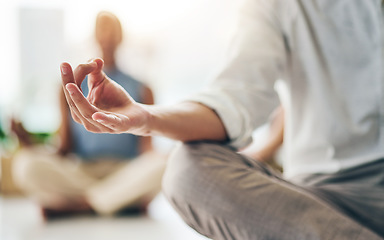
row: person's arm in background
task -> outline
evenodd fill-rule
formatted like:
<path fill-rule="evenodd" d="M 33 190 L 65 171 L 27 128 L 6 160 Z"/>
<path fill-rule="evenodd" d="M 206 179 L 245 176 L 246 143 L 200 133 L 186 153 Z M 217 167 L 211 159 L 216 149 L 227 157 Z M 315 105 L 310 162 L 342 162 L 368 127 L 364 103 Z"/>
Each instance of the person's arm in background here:
<path fill-rule="evenodd" d="M 72 144 L 71 134 L 70 130 L 69 109 L 68 105 L 66 101 L 64 93 L 62 89 L 60 89 L 60 91 L 59 95 L 60 99 L 59 104 L 60 102 L 61 123 L 59 130 L 59 135 L 60 143 L 58 150 L 58 154 L 62 155 L 66 155 L 67 153 L 71 152 Z"/>
<path fill-rule="evenodd" d="M 273 113 L 270 118 L 270 121 L 268 135 L 265 142 L 263 143 L 259 143 L 255 142 L 245 149 L 241 151 L 241 153 L 263 162 L 268 162 L 272 161 L 277 151 L 283 143 L 284 137 L 284 111 L 281 105 Z M 262 144 L 261 148 L 260 144 Z"/>
<path fill-rule="evenodd" d="M 140 154 L 151 151 L 153 150 L 152 139 L 152 137 L 148 136 L 142 136 L 141 138 L 140 136 L 139 146 L 139 150 Z M 152 105 L 154 104 L 154 98 L 152 90 L 149 87 L 145 86 L 142 89 L 141 95 L 142 101 L 143 104 Z"/>

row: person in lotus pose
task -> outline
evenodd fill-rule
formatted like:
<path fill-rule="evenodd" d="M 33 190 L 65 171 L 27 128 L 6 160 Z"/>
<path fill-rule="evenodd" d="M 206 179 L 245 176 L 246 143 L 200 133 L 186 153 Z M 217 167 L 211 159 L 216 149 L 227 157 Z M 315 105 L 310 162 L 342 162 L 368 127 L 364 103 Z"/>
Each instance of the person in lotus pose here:
<path fill-rule="evenodd" d="M 61 102 L 62 124 L 59 132 L 61 143 L 57 154 L 46 152 L 32 145 L 25 131 L 20 124 L 14 123 L 13 128 L 24 147 L 15 158 L 14 174 L 16 182 L 30 196 L 36 199 L 41 206 L 46 217 L 55 217 L 92 211 L 102 214 L 138 213 L 144 211 L 146 206 L 160 190 L 162 177 L 165 166 L 165 158 L 154 151 L 151 142 L 151 137 L 142 137 L 126 133 L 118 135 L 90 133 L 81 125 L 71 119 L 70 114 L 71 110 L 65 100 L 64 92 L 61 92 Z M 100 12 L 96 20 L 96 39 L 99 45 L 103 56 L 105 74 L 114 80 L 114 84 L 121 86 L 121 90 L 130 94 L 130 99 L 146 104 L 154 104 L 153 95 L 151 90 L 145 85 L 122 72 L 116 67 L 115 55 L 122 38 L 122 30 L 120 22 L 116 16 L 108 12 Z M 93 93 L 93 79 L 89 78 L 82 83 L 81 87 L 84 94 Z M 101 89 L 100 94 L 108 94 L 108 90 Z M 81 69 L 76 74 L 83 75 Z"/>
<path fill-rule="evenodd" d="M 208 89 L 172 106 L 145 105 L 134 101 L 127 92 L 103 72 L 104 62 L 99 58 L 79 66 L 73 71 L 68 62 L 61 65 L 63 88 L 74 120 L 91 132 L 100 133 L 129 133 L 141 136 L 159 135 L 182 141 L 169 159 L 163 182 L 163 192 L 188 225 L 209 238 L 220 239 L 382 239 L 384 235 L 384 76 L 383 72 L 384 52 L 382 0 L 322 0 L 245 0 L 239 30 L 226 66 L 213 82 Z M 287 94 L 281 103 L 284 109 L 284 144 L 286 148 L 283 164 L 284 172 L 280 175 L 262 163 L 237 151 L 249 144 L 253 130 L 265 122 L 268 116 L 280 103 L 274 88 L 274 82 L 281 79 Z M 88 74 L 89 94 L 85 97 L 79 87 Z"/>

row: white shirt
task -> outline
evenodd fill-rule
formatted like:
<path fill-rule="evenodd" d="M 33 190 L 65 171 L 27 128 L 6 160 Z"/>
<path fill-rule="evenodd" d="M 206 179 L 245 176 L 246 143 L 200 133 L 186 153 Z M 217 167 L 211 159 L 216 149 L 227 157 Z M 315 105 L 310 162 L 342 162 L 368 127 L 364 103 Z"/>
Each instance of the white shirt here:
<path fill-rule="evenodd" d="M 276 80 L 281 79 L 287 94 L 281 99 L 285 112 L 285 137 L 284 142 L 286 149 L 283 165 L 286 177 L 290 178 L 299 174 L 332 173 L 377 160 L 384 157 L 384 37 L 383 15 L 381 7 L 381 0 L 245 0 L 238 33 L 226 67 L 212 83 L 208 89 L 190 99 L 204 104 L 214 109 L 223 121 L 233 146 L 238 148 L 246 146 L 250 141 L 253 130 L 265 122 L 270 113 L 279 105 L 279 99 L 273 87 Z"/>

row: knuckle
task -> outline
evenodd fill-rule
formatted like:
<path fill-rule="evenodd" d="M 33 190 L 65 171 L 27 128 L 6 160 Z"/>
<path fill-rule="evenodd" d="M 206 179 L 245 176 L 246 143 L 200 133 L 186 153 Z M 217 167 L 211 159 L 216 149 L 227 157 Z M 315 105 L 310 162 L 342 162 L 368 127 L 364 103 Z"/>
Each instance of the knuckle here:
<path fill-rule="evenodd" d="M 80 69 L 84 69 L 87 65 L 88 64 L 82 63 L 80 64 L 79 64 L 77 68 Z"/>
<path fill-rule="evenodd" d="M 76 73 L 76 75 L 80 75 L 84 74 L 87 68 L 87 64 L 79 64 L 75 71 Z"/>

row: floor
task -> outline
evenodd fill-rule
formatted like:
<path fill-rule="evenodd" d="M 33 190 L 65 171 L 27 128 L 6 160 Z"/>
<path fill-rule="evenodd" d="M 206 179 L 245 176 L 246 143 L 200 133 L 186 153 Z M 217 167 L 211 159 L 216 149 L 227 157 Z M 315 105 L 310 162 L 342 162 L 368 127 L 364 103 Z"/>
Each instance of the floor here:
<path fill-rule="evenodd" d="M 125 240 L 129 239 L 140 240 L 154 239 L 165 240 L 207 240 L 186 225 L 171 207 L 161 194 L 150 204 L 148 216 L 134 217 L 81 217 L 44 222 L 40 214 L 38 206 L 30 200 L 23 198 L 5 198 L 0 196 L 0 240 L 84 240 Z"/>

